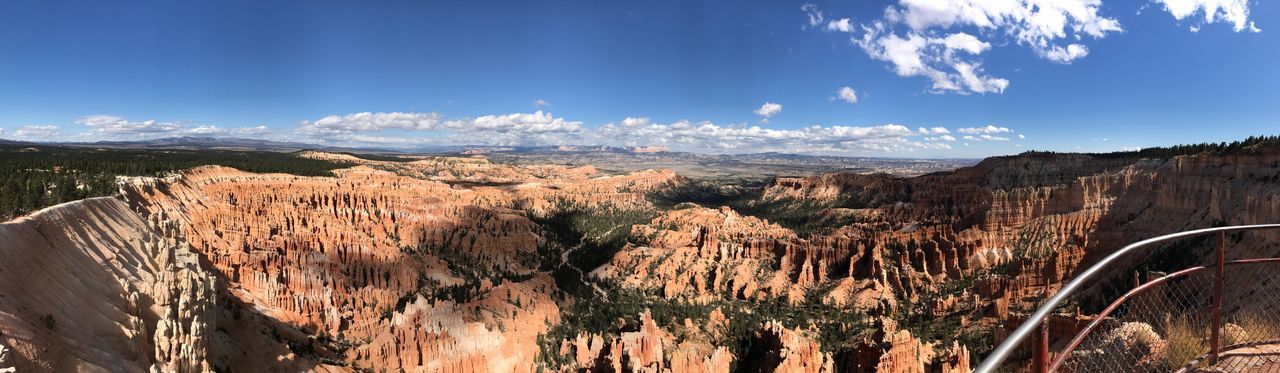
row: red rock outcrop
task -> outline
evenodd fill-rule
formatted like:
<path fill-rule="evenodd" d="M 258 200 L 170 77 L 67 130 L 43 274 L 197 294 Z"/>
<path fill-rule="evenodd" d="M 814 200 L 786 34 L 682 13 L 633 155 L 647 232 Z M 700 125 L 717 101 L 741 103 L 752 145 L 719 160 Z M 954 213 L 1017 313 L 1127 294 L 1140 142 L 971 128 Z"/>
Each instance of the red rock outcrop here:
<path fill-rule="evenodd" d="M 597 176 L 591 167 L 571 169 L 558 166 L 512 166 L 491 164 L 482 159 L 427 159 L 410 162 L 366 161 L 364 165 L 336 171 L 337 177 L 303 177 L 281 174 L 253 174 L 220 167 L 202 167 L 169 178 L 136 178 L 123 180 L 122 193 L 134 208 L 155 219 L 173 220 L 196 252 L 209 262 L 237 300 L 297 330 L 314 341 L 298 351 L 327 356 L 331 350 L 354 367 L 391 370 L 416 368 L 503 371 L 527 371 L 535 368 L 538 354 L 537 337 L 559 321 L 555 283 L 536 269 L 539 229 L 528 217 L 572 204 L 631 208 L 646 203 L 643 193 L 675 176 L 669 172 L 644 172 L 615 176 Z M 351 161 L 341 155 L 311 153 L 315 156 Z"/>
<path fill-rule="evenodd" d="M 154 230 L 116 198 L 96 198 L 52 207 L 0 225 L 0 264 L 0 330 L 5 331 L 0 342 L 12 349 L 11 364 L 21 371 L 113 370 L 209 371 L 216 302 L 212 276 L 201 269 L 184 243 Z"/>
<path fill-rule="evenodd" d="M 171 177 L 122 179 L 121 199 L 93 199 L 56 207 L 0 226 L 0 368 L 46 370 L 105 369 L 181 371 L 238 370 L 537 371 L 548 358 L 570 361 L 555 368 L 661 372 L 728 371 L 734 364 L 797 372 L 856 371 L 965 372 L 976 347 L 958 343 L 962 336 L 994 335 L 1091 262 L 1141 237 L 1216 225 L 1274 222 L 1280 215 L 1280 154 L 1266 149 L 1225 156 L 1186 156 L 1163 160 L 1113 156 L 1033 154 L 988 159 L 975 167 L 912 178 L 840 174 L 775 179 L 755 202 L 780 209 L 817 206 L 812 233 L 797 234 L 784 219 L 774 222 L 719 206 L 680 205 L 630 229 L 625 245 L 598 268 L 583 268 L 600 284 L 686 313 L 627 311 L 607 330 L 580 330 L 547 339 L 577 301 L 557 286 L 557 273 L 546 268 L 547 236 L 534 220 L 572 209 L 655 211 L 645 193 L 682 181 L 668 170 L 604 176 L 592 167 L 495 164 L 483 158 L 420 157 L 402 161 L 373 161 L 340 154 L 309 152 L 301 156 L 359 164 L 326 177 L 246 173 L 223 167 L 200 167 Z M 1249 233 L 1229 257 L 1275 256 L 1280 250 L 1277 234 Z M 1088 317 L 1054 318 L 1055 334 L 1067 334 Z M 1246 283 L 1227 291 L 1244 295 L 1263 285 Z M 1203 261 L 1203 248 L 1190 247 L 1186 256 Z M 746 337 L 749 349 L 728 340 Z M 828 346 L 842 332 L 852 337 Z"/>
<path fill-rule="evenodd" d="M 233 358 L 245 365 L 289 370 L 318 367 L 316 362 L 287 356 L 285 347 L 259 328 L 265 321 L 250 315 L 234 320 L 229 316 L 215 274 L 200 263 L 200 259 L 176 233 L 172 223 L 162 220 L 146 221 L 116 198 L 96 198 L 59 205 L 0 225 L 0 317 L 0 345 L 8 346 L 4 363 L 22 371 L 65 371 L 69 370 L 207 372 Z M 248 347 L 258 347 L 254 353 L 275 352 L 268 360 L 241 357 Z"/>

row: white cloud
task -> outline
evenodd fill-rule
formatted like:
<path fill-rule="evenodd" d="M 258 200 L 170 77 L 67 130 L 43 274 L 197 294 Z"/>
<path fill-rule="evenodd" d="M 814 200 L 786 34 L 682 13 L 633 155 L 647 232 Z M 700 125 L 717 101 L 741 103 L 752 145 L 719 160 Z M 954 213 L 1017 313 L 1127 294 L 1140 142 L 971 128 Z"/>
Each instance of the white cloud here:
<path fill-rule="evenodd" d="M 437 113 L 405 113 L 401 112 L 379 113 L 362 112 L 343 115 L 331 115 L 312 122 L 306 122 L 306 126 L 321 132 L 346 133 L 357 131 L 363 131 L 393 129 L 420 130 L 433 130 L 441 123 L 442 116 Z"/>
<path fill-rule="evenodd" d="M 1024 139 L 1026 138 L 1025 135 L 1021 134 L 1019 134 L 1016 136 L 1020 139 Z"/>
<path fill-rule="evenodd" d="M 1084 36 L 1100 38 L 1111 32 L 1122 31 L 1117 20 L 1098 15 L 1101 0 L 953 0 L 949 1 L 927 0 L 900 0 L 898 6 L 889 6 L 886 10 L 886 19 L 906 24 L 910 29 L 918 32 L 936 28 L 944 29 L 969 26 L 985 31 L 997 31 L 1011 35 L 1019 43 L 1033 48 L 1043 48 L 1060 39 L 1078 39 Z"/>
<path fill-rule="evenodd" d="M 992 47 L 992 41 L 999 45 L 1011 43 L 1029 48 L 1040 58 L 1065 64 L 1087 56 L 1089 50 L 1080 41 L 1086 38 L 1103 38 L 1112 33 L 1124 31 L 1117 20 L 1100 15 L 1101 0 L 899 0 L 885 8 L 883 17 L 867 23 L 845 27 L 837 21 L 829 22 L 824 30 L 859 33 L 852 41 L 873 58 L 890 63 L 897 74 L 906 77 L 925 77 L 931 81 L 930 91 L 937 93 L 1002 93 L 1009 85 L 1009 80 L 987 74 L 982 68 L 981 55 Z M 810 17 L 810 26 L 816 21 L 821 22 L 821 11 L 811 4 L 802 8 Z M 1155 0 L 1160 1 L 1214 1 L 1210 0 Z"/>
<path fill-rule="evenodd" d="M 227 129 L 214 125 L 203 125 L 176 132 L 177 134 L 199 136 L 220 136 L 224 135 L 243 136 L 249 135 L 254 136 L 258 136 L 268 134 L 272 132 L 268 127 L 262 125 L 251 127 L 244 127 Z"/>
<path fill-rule="evenodd" d="M 862 127 L 837 125 L 833 126 L 813 126 L 786 130 L 743 125 L 719 125 L 714 123 L 682 121 L 666 124 L 653 123 L 649 118 L 638 118 L 632 117 L 616 123 L 611 123 L 596 129 L 592 135 L 606 144 L 630 146 L 652 145 L 663 146 L 673 149 L 720 152 L 750 152 L 771 151 L 846 154 L 850 153 L 911 151 L 925 149 L 949 149 L 951 145 L 917 138 L 919 134 L 902 125 L 892 124 Z"/>
<path fill-rule="evenodd" d="M 846 33 L 853 32 L 854 28 L 849 18 L 844 18 L 837 20 L 833 20 L 828 23 L 825 30 L 829 31 L 846 32 Z"/>
<path fill-rule="evenodd" d="M 432 129 L 417 131 L 397 128 L 357 130 L 343 133 L 321 132 L 307 132 L 313 141 L 349 145 L 370 145 L 396 147 L 410 147 L 430 145 L 488 145 L 505 146 L 528 145 L 577 145 L 658 146 L 675 150 L 720 153 L 782 152 L 820 154 L 877 154 L 951 149 L 957 139 L 947 127 L 921 127 L 914 129 L 898 124 L 888 124 L 864 126 L 836 125 L 818 125 L 789 129 L 775 129 L 762 125 L 740 124 L 720 124 L 706 121 L 698 122 L 683 120 L 666 123 L 655 122 L 646 117 L 630 117 L 596 127 L 584 127 L 581 122 L 556 117 L 549 113 L 539 111 L 534 113 L 519 113 L 455 119 L 441 118 Z M 973 132 L 973 141 L 1006 141 L 995 134 L 1013 132 L 1008 128 L 989 126 L 996 129 L 978 128 L 992 134 Z M 314 122 L 303 122 L 304 130 Z"/>
<path fill-rule="evenodd" d="M 88 126 L 93 130 L 88 134 L 96 134 L 110 137 L 132 135 L 152 136 L 181 131 L 185 126 L 176 122 L 163 122 L 155 120 L 137 121 L 131 121 L 119 116 L 105 115 L 92 115 L 76 119 L 74 123 Z"/>
<path fill-rule="evenodd" d="M 959 132 L 967 134 L 990 134 L 1009 133 L 1013 131 L 1006 127 L 1000 127 L 993 125 L 988 125 L 983 127 L 979 127 L 963 128 L 958 129 Z"/>
<path fill-rule="evenodd" d="M 980 63 L 972 61 L 957 52 L 962 52 L 970 56 L 980 54 L 990 48 L 990 44 L 982 41 L 971 35 L 963 33 L 956 33 L 943 37 L 929 37 L 909 31 L 905 37 L 890 33 L 885 35 L 882 28 L 868 28 L 861 39 L 853 41 L 873 58 L 891 63 L 896 74 L 905 77 L 923 76 L 932 80 L 931 92 L 981 93 L 1001 93 L 1008 87 L 1008 80 L 987 75 L 981 67 Z"/>
<path fill-rule="evenodd" d="M 981 54 L 992 46 L 988 43 L 982 41 L 976 37 L 966 33 L 961 32 L 949 35 L 943 39 L 943 43 L 948 50 L 961 50 L 973 54 Z"/>
<path fill-rule="evenodd" d="M 445 127 L 450 129 L 471 132 L 491 132 L 506 133 L 510 132 L 525 133 L 570 132 L 580 131 L 583 123 L 575 121 L 568 121 L 562 118 L 556 118 L 552 114 L 540 111 L 533 113 L 519 113 L 503 115 L 491 115 L 445 122 Z"/>
<path fill-rule="evenodd" d="M 837 97 L 841 100 L 852 104 L 858 102 L 858 97 L 856 92 L 853 88 L 848 86 L 845 86 L 840 88 L 837 92 Z"/>
<path fill-rule="evenodd" d="M 818 9 L 816 5 L 809 3 L 801 5 L 801 10 L 805 12 L 807 16 L 808 20 L 808 27 L 815 27 L 819 25 L 824 21 L 824 17 L 822 12 Z"/>
<path fill-rule="evenodd" d="M 299 132 L 314 141 L 341 144 L 388 144 L 413 145 L 417 144 L 458 145 L 530 145 L 565 144 L 575 140 L 583 130 L 582 123 L 559 118 L 547 112 L 537 111 L 533 113 L 519 113 L 473 117 L 446 120 L 443 115 L 436 113 L 356 113 L 338 116 L 330 116 L 314 121 L 305 121 L 300 124 Z M 415 132 L 423 135 L 410 135 Z"/>
<path fill-rule="evenodd" d="M 53 139 L 61 136 L 62 127 L 54 125 L 28 125 L 17 128 L 12 135 L 16 138 L 27 139 Z"/>
<path fill-rule="evenodd" d="M 758 109 L 752 112 L 762 117 L 763 117 L 762 121 L 767 123 L 769 118 L 778 113 L 782 110 L 782 105 L 775 103 L 770 102 L 766 102 Z"/>
<path fill-rule="evenodd" d="M 1170 13 L 1175 19 L 1180 21 L 1193 16 L 1199 13 L 1203 14 L 1203 24 L 1223 22 L 1232 24 L 1234 31 L 1239 32 L 1243 31 L 1256 32 L 1261 31 L 1254 22 L 1249 20 L 1249 0 L 1152 0 L 1163 5 L 1164 9 Z M 1196 32 L 1201 28 L 1199 23 L 1191 26 L 1191 31 Z"/>
<path fill-rule="evenodd" d="M 92 115 L 78 118 L 73 123 L 88 127 L 89 131 L 81 131 L 73 135 L 92 140 L 105 139 L 118 139 L 125 140 L 148 139 L 175 136 L 206 136 L 215 137 L 231 135 L 250 136 L 260 136 L 272 133 L 271 129 L 263 125 L 250 127 L 226 128 L 210 124 L 196 124 L 189 122 L 170 122 L 154 120 L 138 121 L 132 121 L 122 117 L 110 115 Z M 344 126 L 351 128 L 361 128 L 354 122 L 337 123 L 334 118 L 339 117 L 326 117 L 324 122 L 331 126 L 323 131 L 336 132 Z M 348 119 L 360 117 L 360 115 L 348 116 Z M 285 139 L 275 135 L 274 139 Z M 367 123 L 365 127 L 374 126 Z"/>
<path fill-rule="evenodd" d="M 1089 51 L 1086 47 L 1080 44 L 1070 44 L 1064 47 L 1062 46 L 1053 46 L 1046 50 L 1041 51 L 1042 57 L 1048 60 L 1059 63 L 1068 64 L 1077 59 L 1087 56 Z"/>
<path fill-rule="evenodd" d="M 536 99 L 534 103 L 535 108 L 538 109 L 542 109 L 542 108 L 550 106 L 550 103 L 542 99 Z"/>
<path fill-rule="evenodd" d="M 983 134 L 979 135 L 966 135 L 961 138 L 972 141 L 1009 141 L 1010 139 L 1006 137 L 989 135 L 990 134 Z"/>
<path fill-rule="evenodd" d="M 200 126 L 183 131 L 184 133 L 194 135 L 217 135 L 226 133 L 226 130 L 216 126 L 210 125 L 203 125 L 205 126 Z"/>

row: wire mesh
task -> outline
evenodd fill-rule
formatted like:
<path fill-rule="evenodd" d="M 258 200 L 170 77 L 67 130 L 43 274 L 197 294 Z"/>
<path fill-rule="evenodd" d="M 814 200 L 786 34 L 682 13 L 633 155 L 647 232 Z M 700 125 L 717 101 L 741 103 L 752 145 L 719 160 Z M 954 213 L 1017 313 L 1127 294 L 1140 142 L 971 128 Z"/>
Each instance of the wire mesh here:
<path fill-rule="evenodd" d="M 1265 371 L 1280 371 L 1280 305 L 1277 301 L 1280 297 L 1280 262 L 1229 264 L 1224 272 L 1223 301 L 1218 341 L 1221 353 L 1215 362 L 1212 358 L 1214 267 L 1164 279 L 1134 294 L 1123 302 L 1066 357 L 1059 371 L 1070 372 Z"/>
<path fill-rule="evenodd" d="M 1271 262 L 1230 266 L 1224 274 L 1224 295 L 1221 337 L 1222 351 L 1216 363 L 1207 366 L 1206 370 L 1221 371 L 1280 371 L 1280 310 L 1278 302 L 1280 290 L 1275 287 L 1280 284 L 1280 263 Z"/>

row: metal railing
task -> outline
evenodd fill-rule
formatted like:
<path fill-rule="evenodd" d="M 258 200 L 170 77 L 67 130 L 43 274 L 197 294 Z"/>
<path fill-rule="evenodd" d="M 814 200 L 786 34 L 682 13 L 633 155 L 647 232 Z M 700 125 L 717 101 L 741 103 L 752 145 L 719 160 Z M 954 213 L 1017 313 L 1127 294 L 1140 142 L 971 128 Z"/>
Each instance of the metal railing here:
<path fill-rule="evenodd" d="M 1104 348 L 1109 343 L 1115 343 L 1115 338 L 1086 343 L 1104 323 L 1111 323 L 1125 343 L 1157 337 L 1150 323 L 1152 317 L 1145 317 L 1148 323 L 1123 321 L 1134 320 L 1163 312 L 1162 328 L 1166 336 L 1179 338 L 1151 342 L 1149 348 L 1162 349 L 1166 357 L 1176 358 L 1190 353 L 1199 355 L 1187 356 L 1186 367 L 1204 363 L 1216 364 L 1223 351 L 1223 321 L 1224 281 L 1226 267 L 1248 268 L 1280 263 L 1280 258 L 1272 258 L 1225 261 L 1226 233 L 1280 228 L 1280 224 L 1263 224 L 1202 229 L 1169 234 L 1144 240 L 1123 247 L 1082 272 L 1047 300 L 985 358 L 975 371 L 982 373 L 995 372 L 1025 342 L 1034 336 L 1037 342 L 1033 349 L 1032 372 L 1056 371 L 1060 369 L 1093 371 L 1117 367 L 1097 366 L 1099 362 L 1144 364 L 1141 358 L 1119 359 L 1135 353 L 1131 345 L 1121 348 Z M 1214 265 L 1193 267 L 1138 284 L 1134 288 L 1111 303 L 1072 338 L 1053 360 L 1049 353 L 1049 329 L 1047 321 L 1054 311 L 1090 281 L 1098 278 L 1110 267 L 1127 256 L 1156 244 L 1214 234 L 1218 234 L 1217 259 Z M 1184 316 L 1172 317 L 1168 311 L 1174 309 L 1195 309 L 1209 306 L 1208 320 Z M 1242 339 L 1237 331 L 1229 342 L 1238 342 L 1226 347 L 1245 348 L 1267 341 L 1258 338 Z M 1195 282 L 1205 280 L 1201 274 L 1213 273 L 1211 299 L 1205 299 L 1205 284 Z M 1087 344 L 1094 346 L 1086 353 L 1075 352 L 1077 348 Z M 1275 327 L 1270 338 L 1280 338 L 1280 321 Z M 1271 275 L 1280 283 L 1280 271 L 1271 271 Z M 1210 331 L 1206 338 L 1196 333 L 1206 328 Z M 1209 350 L 1201 355 L 1198 347 L 1206 344 Z M 1125 309 L 1123 317 L 1113 316 L 1121 308 Z M 1280 359 L 1280 347 L 1276 347 L 1277 359 Z M 1159 294 L 1151 289 L 1164 288 Z"/>

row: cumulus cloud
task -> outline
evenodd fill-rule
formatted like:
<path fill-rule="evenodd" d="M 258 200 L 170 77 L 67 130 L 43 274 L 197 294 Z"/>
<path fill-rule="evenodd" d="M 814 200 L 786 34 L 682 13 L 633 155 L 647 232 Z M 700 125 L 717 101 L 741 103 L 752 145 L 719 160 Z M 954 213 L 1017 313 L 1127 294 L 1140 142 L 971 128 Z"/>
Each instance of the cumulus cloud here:
<path fill-rule="evenodd" d="M 1011 140 L 1008 137 L 996 136 L 988 134 L 983 134 L 979 135 L 966 135 L 961 138 L 972 141 L 1007 141 Z"/>
<path fill-rule="evenodd" d="M 185 130 L 183 133 L 193 135 L 216 135 L 225 134 L 226 130 L 214 125 L 204 125 Z"/>
<path fill-rule="evenodd" d="M 166 122 L 154 120 L 138 121 L 131 121 L 119 116 L 105 115 L 91 115 L 76 119 L 74 123 L 91 127 L 89 134 L 93 134 L 114 137 L 132 135 L 154 136 L 177 132 L 185 128 L 184 124 L 174 122 Z"/>
<path fill-rule="evenodd" d="M 227 129 L 214 125 L 200 125 L 175 132 L 180 135 L 203 136 L 222 136 L 226 135 L 235 136 L 258 136 L 272 133 L 271 129 L 263 125 L 251 127 L 244 127 Z"/>
<path fill-rule="evenodd" d="M 473 118 L 449 121 L 445 123 L 445 127 L 450 129 L 469 132 L 528 133 L 573 132 L 582 130 L 582 123 L 554 117 L 551 113 L 537 111 L 533 113 L 519 113 L 503 115 L 489 115 Z"/>
<path fill-rule="evenodd" d="M 76 131 L 75 135 L 83 138 L 94 139 L 116 139 L 127 140 L 148 139 L 177 136 L 207 136 L 211 137 L 232 136 L 258 136 L 271 134 L 273 130 L 263 125 L 248 127 L 226 128 L 211 124 L 202 124 L 187 122 L 161 121 L 157 120 L 135 121 L 118 116 L 110 115 L 91 115 L 78 118 L 73 123 L 87 127 L 87 131 Z M 345 118 L 349 121 L 340 123 L 333 117 L 326 117 L 326 124 L 331 131 L 338 131 L 332 128 L 362 128 L 353 121 L 360 116 L 357 115 Z M 60 136 L 61 132 L 57 134 L 46 138 Z M 374 125 L 366 123 L 369 127 Z"/>
<path fill-rule="evenodd" d="M 861 38 L 853 41 L 873 58 L 890 63 L 895 73 L 904 77 L 927 77 L 932 83 L 930 90 L 934 92 L 979 93 L 1002 93 L 1009 84 L 1008 80 L 991 76 L 985 73 L 979 62 L 974 61 L 968 56 L 980 54 L 990 48 L 990 44 L 982 41 L 971 35 L 963 33 L 956 33 L 941 37 L 935 37 L 909 32 L 904 37 L 893 33 L 886 33 L 882 23 L 875 28 L 868 28 Z"/>
<path fill-rule="evenodd" d="M 536 109 L 540 109 L 545 107 L 550 106 L 550 103 L 542 99 L 536 99 L 534 103 L 534 105 Z"/>
<path fill-rule="evenodd" d="M 762 117 L 762 121 L 767 123 L 769 118 L 778 113 L 782 110 L 782 105 L 775 103 L 770 102 L 766 102 L 759 108 L 752 112 Z"/>
<path fill-rule="evenodd" d="M 848 32 L 852 32 L 854 29 L 853 25 L 850 19 L 846 18 L 843 18 L 838 20 L 833 20 L 828 23 L 826 27 L 827 31 Z"/>
<path fill-rule="evenodd" d="M 1089 51 L 1086 47 L 1080 44 L 1070 44 L 1064 47 L 1062 46 L 1052 46 L 1041 55 L 1046 59 L 1055 62 L 1066 64 L 1068 64 L 1080 58 L 1087 56 Z"/>
<path fill-rule="evenodd" d="M 853 104 L 858 102 L 858 97 L 856 92 L 853 88 L 848 86 L 845 86 L 840 88 L 837 92 L 837 99 Z"/>
<path fill-rule="evenodd" d="M 419 130 L 431 130 L 440 125 L 443 117 L 437 113 L 406 113 L 400 112 L 380 113 L 363 112 L 343 115 L 333 115 L 327 116 L 313 122 L 306 122 L 306 127 L 313 131 L 323 133 L 348 133 L 358 131 L 364 131 L 394 129 Z"/>
<path fill-rule="evenodd" d="M 1117 20 L 1099 14 L 1102 0 L 898 0 L 896 4 L 887 5 L 881 18 L 857 26 L 831 21 L 824 30 L 856 34 L 851 40 L 872 58 L 889 63 L 898 75 L 906 77 L 924 77 L 931 81 L 930 91 L 937 93 L 1002 93 L 1009 85 L 1009 80 L 987 74 L 982 68 L 981 55 L 990 49 L 993 40 L 1002 45 L 1007 42 L 1030 48 L 1037 56 L 1050 61 L 1066 64 L 1088 55 L 1088 48 L 1079 42 L 1087 38 L 1103 38 L 1112 33 L 1124 31 Z M 801 8 L 809 16 L 810 26 L 823 21 L 822 12 L 810 3 Z M 1160 1 L 1211 1 L 1207 0 L 1155 0 Z"/>
<path fill-rule="evenodd" d="M 1192 17 L 1198 14 L 1203 14 L 1202 24 L 1208 24 L 1218 22 L 1223 22 L 1232 24 L 1234 31 L 1239 32 L 1243 31 L 1256 32 L 1262 31 L 1254 22 L 1249 20 L 1249 0 L 1152 0 L 1158 3 L 1178 21 Z M 1199 30 L 1201 23 L 1197 23 L 1190 26 L 1193 32 Z"/>
<path fill-rule="evenodd" d="M 631 117 L 594 127 L 539 111 L 534 113 L 519 113 L 450 119 L 442 118 L 430 130 L 381 129 L 370 126 L 352 126 L 367 129 L 335 134 L 328 132 L 308 132 L 313 141 L 343 144 L 365 144 L 408 147 L 427 145 L 578 145 L 659 146 L 675 150 L 721 153 L 760 152 L 771 151 L 822 154 L 875 154 L 950 149 L 957 138 L 950 135 L 952 131 L 944 127 L 922 127 L 914 129 L 898 124 L 888 124 L 864 126 L 838 125 L 815 125 L 791 129 L 775 129 L 760 125 L 715 123 L 684 120 L 664 123 L 656 122 L 646 117 Z M 316 122 L 302 122 L 304 132 Z"/>
<path fill-rule="evenodd" d="M 992 134 L 1009 133 L 1013 131 L 1006 127 L 1000 127 L 993 125 L 988 125 L 983 127 L 979 127 L 961 128 L 957 130 L 961 133 L 970 134 Z"/>
<path fill-rule="evenodd" d="M 28 125 L 17 128 L 12 135 L 16 138 L 27 139 L 53 139 L 61 136 L 62 127 L 54 125 Z"/>
<path fill-rule="evenodd" d="M 947 51 L 963 51 L 972 54 L 979 54 L 991 48 L 990 43 L 985 42 L 972 35 L 961 32 L 948 35 L 948 36 L 942 39 L 942 43 L 946 48 Z"/>
<path fill-rule="evenodd" d="M 299 129 L 300 133 L 314 140 L 330 143 L 400 144 L 404 145 L 425 144 L 488 145 L 539 145 L 559 143 L 575 139 L 577 134 L 584 130 L 580 121 L 570 121 L 539 110 L 533 113 L 519 113 L 448 119 L 437 113 L 357 113 L 324 117 L 318 120 L 302 122 Z M 426 136 L 408 135 L 404 133 L 419 133 Z"/>
<path fill-rule="evenodd" d="M 775 151 L 814 153 L 840 153 L 912 151 L 922 149 L 950 149 L 950 144 L 924 140 L 914 131 L 902 125 L 892 124 L 873 126 L 812 126 L 795 129 L 775 129 L 743 125 L 722 125 L 709 122 L 679 121 L 665 124 L 652 122 L 649 118 L 632 118 L 602 126 L 595 131 L 594 136 L 602 140 L 626 146 L 655 145 L 681 150 L 694 150 L 718 152 Z"/>

